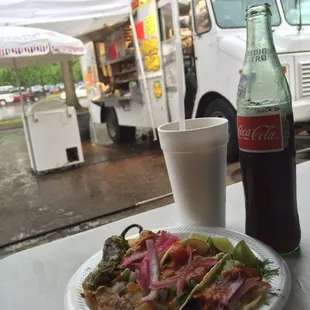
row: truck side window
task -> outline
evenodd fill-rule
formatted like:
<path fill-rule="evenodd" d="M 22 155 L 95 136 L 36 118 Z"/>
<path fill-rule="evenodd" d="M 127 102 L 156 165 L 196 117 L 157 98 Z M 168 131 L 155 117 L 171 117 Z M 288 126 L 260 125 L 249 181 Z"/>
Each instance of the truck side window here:
<path fill-rule="evenodd" d="M 161 40 L 164 41 L 168 40 L 174 37 L 173 26 L 172 12 L 172 8 L 170 3 L 167 3 L 167 4 L 160 8 L 159 11 L 160 26 L 161 36 Z"/>
<path fill-rule="evenodd" d="M 206 2 L 206 0 L 193 0 L 193 10 L 195 29 L 198 34 L 200 34 L 209 31 L 211 27 L 211 23 L 209 14 Z"/>

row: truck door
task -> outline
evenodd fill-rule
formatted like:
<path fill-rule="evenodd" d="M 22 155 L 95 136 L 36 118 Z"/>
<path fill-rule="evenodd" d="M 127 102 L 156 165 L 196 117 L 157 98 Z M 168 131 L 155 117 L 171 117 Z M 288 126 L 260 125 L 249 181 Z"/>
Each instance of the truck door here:
<path fill-rule="evenodd" d="M 172 122 L 179 120 L 179 107 L 178 103 L 179 99 L 177 84 L 177 78 L 178 74 L 177 65 L 182 65 L 184 67 L 186 78 L 185 105 L 185 117 L 190 119 L 194 104 L 196 88 L 195 65 L 192 34 L 190 18 L 190 3 L 187 1 L 178 1 L 178 6 L 181 24 L 178 22 L 178 30 L 174 29 L 173 20 L 173 10 L 177 8 L 172 3 L 173 0 L 161 0 L 158 2 L 159 20 L 161 35 L 161 46 L 164 65 L 167 98 L 170 118 Z M 177 64 L 176 53 L 176 41 L 174 35 L 175 31 L 180 31 L 183 48 L 183 64 Z M 190 76 L 194 78 L 187 78 Z"/>

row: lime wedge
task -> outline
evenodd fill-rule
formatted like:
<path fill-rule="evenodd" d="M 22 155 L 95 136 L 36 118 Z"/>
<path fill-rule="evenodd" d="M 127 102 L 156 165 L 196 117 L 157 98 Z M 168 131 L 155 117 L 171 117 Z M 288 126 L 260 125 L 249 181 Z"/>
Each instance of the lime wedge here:
<path fill-rule="evenodd" d="M 181 241 L 181 244 L 186 246 L 187 245 L 197 250 L 199 254 L 199 255 L 204 256 L 208 255 L 210 249 L 207 242 L 206 241 L 196 237 L 192 237 L 192 236 L 188 238 Z"/>
<path fill-rule="evenodd" d="M 234 259 L 239 261 L 245 264 L 250 266 L 254 266 L 258 264 L 259 260 L 258 259 L 251 250 L 245 242 L 244 240 L 241 240 L 235 247 L 232 254 L 233 258 Z"/>
<path fill-rule="evenodd" d="M 197 238 L 202 240 L 206 242 L 210 241 L 209 240 L 209 237 L 204 235 L 200 235 L 196 233 L 191 233 L 189 237 L 190 238 Z"/>
<path fill-rule="evenodd" d="M 219 252 L 223 252 L 228 254 L 232 254 L 234 250 L 234 248 L 232 244 L 228 238 L 224 237 L 222 238 L 210 238 L 210 240 L 212 243 L 213 247 L 215 247 Z"/>

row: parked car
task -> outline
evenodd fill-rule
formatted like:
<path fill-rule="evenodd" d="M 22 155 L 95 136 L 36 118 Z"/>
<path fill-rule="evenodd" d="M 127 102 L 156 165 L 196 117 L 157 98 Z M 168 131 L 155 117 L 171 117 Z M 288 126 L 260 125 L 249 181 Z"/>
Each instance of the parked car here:
<path fill-rule="evenodd" d="M 60 92 L 60 88 L 56 86 L 52 86 L 54 87 L 50 88 L 49 92 L 53 94 L 58 93 Z"/>
<path fill-rule="evenodd" d="M 63 83 L 59 83 L 55 85 L 57 86 L 55 87 L 57 87 L 61 90 L 59 91 L 63 91 L 65 88 L 65 87 Z"/>
<path fill-rule="evenodd" d="M 85 86 L 83 85 L 81 85 L 76 88 L 76 93 L 78 98 L 87 97 L 87 91 Z"/>
<path fill-rule="evenodd" d="M 15 87 L 12 85 L 7 85 L 5 86 L 0 86 L 0 92 L 4 92 L 2 91 L 6 92 Z"/>
<path fill-rule="evenodd" d="M 81 85 L 77 87 L 76 86 L 75 92 L 76 90 L 76 94 L 78 98 L 82 98 L 87 97 L 87 91 L 85 87 L 86 86 Z M 62 92 L 60 96 L 62 100 L 66 100 L 66 93 L 64 92 Z"/>
<path fill-rule="evenodd" d="M 12 103 L 14 102 L 14 98 L 12 94 L 8 91 L 0 91 L 0 106 L 4 106 L 8 104 L 8 103 Z"/>
<path fill-rule="evenodd" d="M 51 89 L 52 89 L 54 85 L 50 84 L 46 84 L 48 85 L 44 85 L 44 90 L 49 93 Z"/>
<path fill-rule="evenodd" d="M 60 97 L 62 100 L 66 100 L 66 94 L 63 90 L 63 92 L 61 92 Z"/>
<path fill-rule="evenodd" d="M 11 93 L 13 97 L 13 101 L 16 102 L 20 102 L 20 96 L 18 88 L 16 88 L 14 87 L 10 89 L 10 93 Z M 25 98 L 24 96 L 24 100 L 25 102 Z M 23 92 L 23 89 L 22 90 Z"/>
<path fill-rule="evenodd" d="M 23 98 L 24 102 L 36 102 L 39 100 L 39 96 L 38 98 L 35 93 L 28 90 L 25 91 L 22 89 Z M 16 88 L 12 88 L 10 92 L 11 92 L 14 100 L 14 102 L 19 102 L 21 101 L 20 98 L 19 90 Z"/>
<path fill-rule="evenodd" d="M 35 86 L 31 86 L 29 90 L 29 91 L 34 93 L 36 97 L 41 98 L 41 97 L 45 97 L 46 95 L 46 93 L 44 89 L 41 85 L 33 85 Z"/>

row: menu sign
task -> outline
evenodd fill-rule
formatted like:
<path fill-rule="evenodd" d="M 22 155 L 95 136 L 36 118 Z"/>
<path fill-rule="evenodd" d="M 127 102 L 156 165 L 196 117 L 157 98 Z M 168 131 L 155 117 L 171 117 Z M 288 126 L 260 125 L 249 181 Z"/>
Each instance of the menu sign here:
<path fill-rule="evenodd" d="M 150 0 L 131 0 L 131 3 L 132 11 L 136 11 L 138 9 L 142 7 L 150 2 Z"/>
<path fill-rule="evenodd" d="M 131 3 L 132 10 L 134 10 L 138 8 L 139 6 L 139 0 L 132 0 Z"/>

